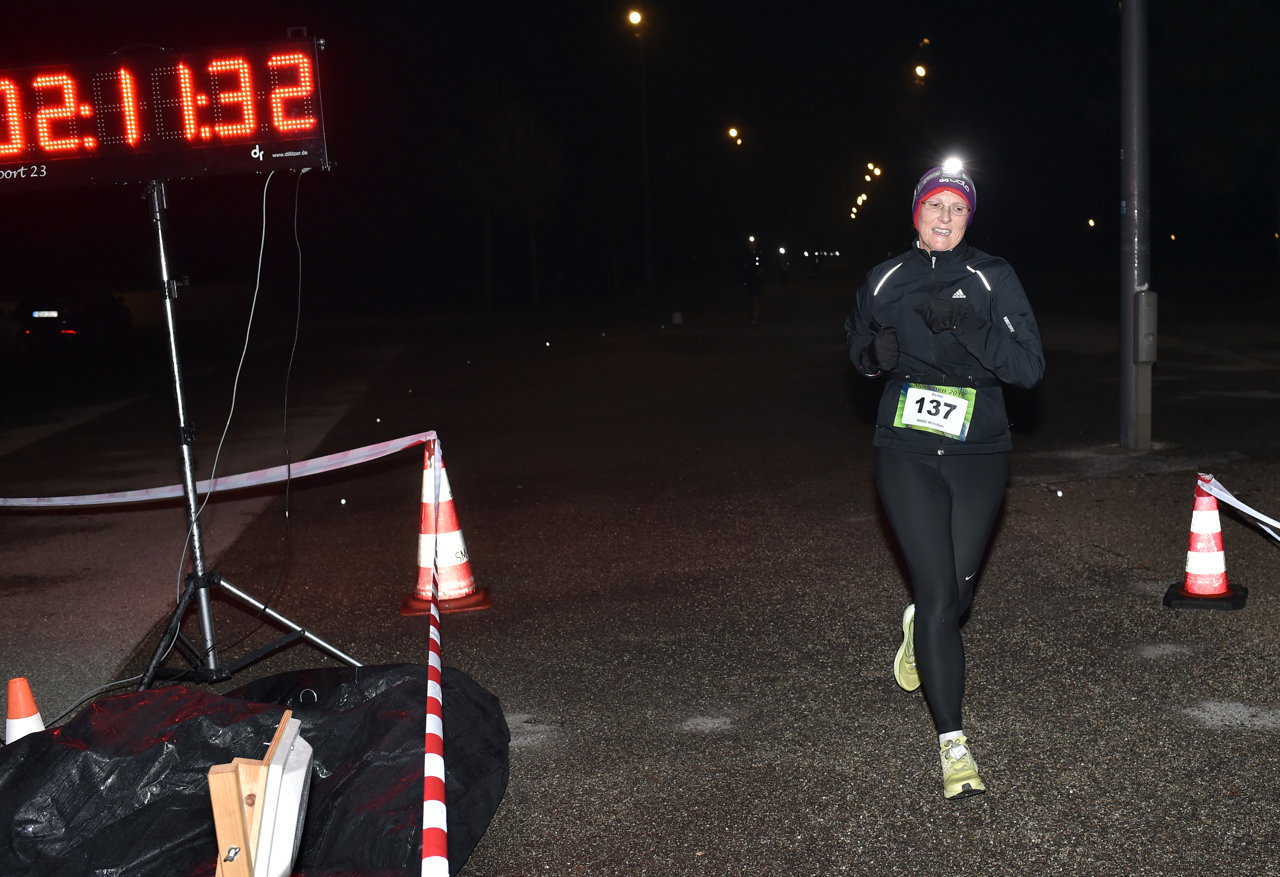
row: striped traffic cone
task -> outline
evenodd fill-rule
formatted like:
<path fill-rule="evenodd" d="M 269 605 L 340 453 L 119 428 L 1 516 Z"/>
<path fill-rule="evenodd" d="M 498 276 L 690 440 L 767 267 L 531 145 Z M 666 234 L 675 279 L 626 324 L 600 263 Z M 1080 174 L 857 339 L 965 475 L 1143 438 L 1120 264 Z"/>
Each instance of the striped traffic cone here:
<path fill-rule="evenodd" d="M 5 744 L 8 745 L 29 734 L 45 730 L 45 726 L 40 715 L 28 680 L 24 677 L 9 679 L 7 690 L 7 712 L 5 736 Z"/>
<path fill-rule="evenodd" d="M 1164 597 L 1164 605 L 1170 608 L 1195 608 L 1237 610 L 1243 608 L 1247 599 L 1247 589 L 1241 586 L 1229 587 L 1225 570 L 1225 559 L 1217 499 L 1203 488 L 1213 480 L 1213 476 L 1201 473 L 1198 477 L 1184 580 L 1180 586 L 1177 582 L 1171 584 Z"/>
<path fill-rule="evenodd" d="M 439 458 L 435 439 L 428 439 L 425 448 L 418 559 L 419 571 L 415 593 L 404 595 L 400 611 L 402 616 L 430 615 L 434 581 L 438 586 L 439 611 L 445 613 L 489 609 L 492 605 L 490 589 L 476 587 L 443 460 Z M 439 484 L 439 505 L 437 510 L 434 464 L 440 459 Z"/>

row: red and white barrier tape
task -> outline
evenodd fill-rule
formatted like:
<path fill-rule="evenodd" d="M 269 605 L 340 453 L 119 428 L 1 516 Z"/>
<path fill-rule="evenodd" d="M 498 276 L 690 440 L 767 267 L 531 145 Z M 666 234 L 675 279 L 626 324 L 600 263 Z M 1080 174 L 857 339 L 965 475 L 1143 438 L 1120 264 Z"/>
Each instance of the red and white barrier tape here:
<path fill-rule="evenodd" d="M 208 480 L 197 482 L 196 489 L 198 494 L 227 492 L 331 471 L 377 459 L 436 438 L 435 431 L 430 431 L 288 465 L 283 465 L 242 474 L 215 478 L 212 483 Z M 0 498 L 0 507 L 65 507 L 146 502 L 183 496 L 183 488 L 180 484 L 165 487 L 90 495 L 28 498 Z"/>
<path fill-rule="evenodd" d="M 424 770 L 423 848 L 421 877 L 449 877 L 443 729 L 443 700 L 441 668 L 439 590 L 436 584 L 436 558 L 433 550 L 431 557 L 432 584 L 429 641 L 428 695 L 427 699 Z M 442 470 L 440 443 L 432 433 L 427 449 L 433 458 L 434 482 L 434 507 L 437 521 L 432 530 L 438 530 Z"/>
<path fill-rule="evenodd" d="M 1270 527 L 1280 528 L 1280 522 L 1261 514 L 1236 498 L 1215 478 L 1211 475 L 1200 473 L 1199 486 L 1208 493 L 1236 508 L 1257 521 L 1259 526 L 1273 538 L 1280 542 L 1280 535 Z"/>

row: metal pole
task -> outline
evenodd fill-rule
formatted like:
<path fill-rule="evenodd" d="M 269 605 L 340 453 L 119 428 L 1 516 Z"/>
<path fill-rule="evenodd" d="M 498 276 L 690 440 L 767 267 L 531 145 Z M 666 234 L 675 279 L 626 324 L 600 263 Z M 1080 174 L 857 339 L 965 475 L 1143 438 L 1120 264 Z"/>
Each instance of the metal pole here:
<path fill-rule="evenodd" d="M 182 475 L 194 572 L 197 577 L 206 575 L 204 548 L 199 520 L 192 451 L 193 430 L 187 420 L 178 349 L 173 301 L 177 294 L 177 283 L 169 274 L 164 235 L 166 224 L 167 200 L 163 181 L 152 181 L 147 190 L 148 204 L 158 240 L 161 275 L 164 287 L 164 307 L 168 336 L 171 370 L 178 416 Z M 208 589 L 201 587 L 196 592 L 201 631 L 205 647 L 204 658 L 207 669 L 217 670 L 219 665 L 215 647 L 215 636 Z"/>
<path fill-rule="evenodd" d="M 648 129 L 647 118 L 647 80 L 643 34 L 637 31 L 636 35 L 639 42 L 641 77 L 642 119 L 642 156 L 644 199 L 646 299 L 648 306 L 653 307 L 652 261 L 652 236 Z"/>
<path fill-rule="evenodd" d="M 1144 451 L 1151 449 L 1151 373 L 1155 355 L 1155 293 L 1150 290 L 1149 247 L 1148 99 L 1146 0 L 1121 0 L 1121 224 L 1120 446 Z"/>

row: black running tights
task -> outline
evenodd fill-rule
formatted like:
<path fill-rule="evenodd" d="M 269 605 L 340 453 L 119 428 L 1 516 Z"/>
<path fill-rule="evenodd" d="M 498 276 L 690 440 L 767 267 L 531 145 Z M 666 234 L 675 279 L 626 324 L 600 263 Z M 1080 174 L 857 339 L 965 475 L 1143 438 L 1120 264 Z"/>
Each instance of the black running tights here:
<path fill-rule="evenodd" d="M 977 574 L 1003 496 L 1008 476 L 1008 453 L 941 455 L 876 448 L 876 476 L 879 493 L 909 567 L 915 606 L 915 657 L 922 684 L 939 734 L 962 729 L 961 705 L 964 691 L 965 661 L 959 623 L 972 601 Z"/>

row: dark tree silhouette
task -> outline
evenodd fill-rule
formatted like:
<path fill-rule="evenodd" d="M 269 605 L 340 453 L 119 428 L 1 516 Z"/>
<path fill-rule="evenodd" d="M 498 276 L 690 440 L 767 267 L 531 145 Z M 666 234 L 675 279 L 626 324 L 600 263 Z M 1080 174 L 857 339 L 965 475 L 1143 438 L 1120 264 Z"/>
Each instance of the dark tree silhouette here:
<path fill-rule="evenodd" d="M 492 228 L 494 219 L 501 215 L 516 215 L 528 223 L 530 246 L 530 300 L 535 306 L 538 302 L 538 231 L 551 217 L 562 196 L 565 173 L 557 138 L 540 122 L 531 110 L 508 98 L 491 96 L 479 102 L 481 107 L 471 133 L 457 140 L 448 148 L 450 165 L 455 169 L 454 183 L 471 202 L 483 220 L 486 308 L 493 314 L 492 263 Z"/>
<path fill-rule="evenodd" d="M 1210 5 L 1196 0 L 1165 0 L 1149 7 L 1151 55 L 1151 125 L 1185 178 L 1203 191 L 1226 195 L 1244 192 L 1256 196 L 1261 207 L 1270 196 L 1275 208 L 1275 232 L 1280 232 L 1280 88 L 1275 72 L 1280 32 L 1280 6 L 1272 0 L 1221 0 Z M 1280 259 L 1280 238 L 1275 241 Z"/>

